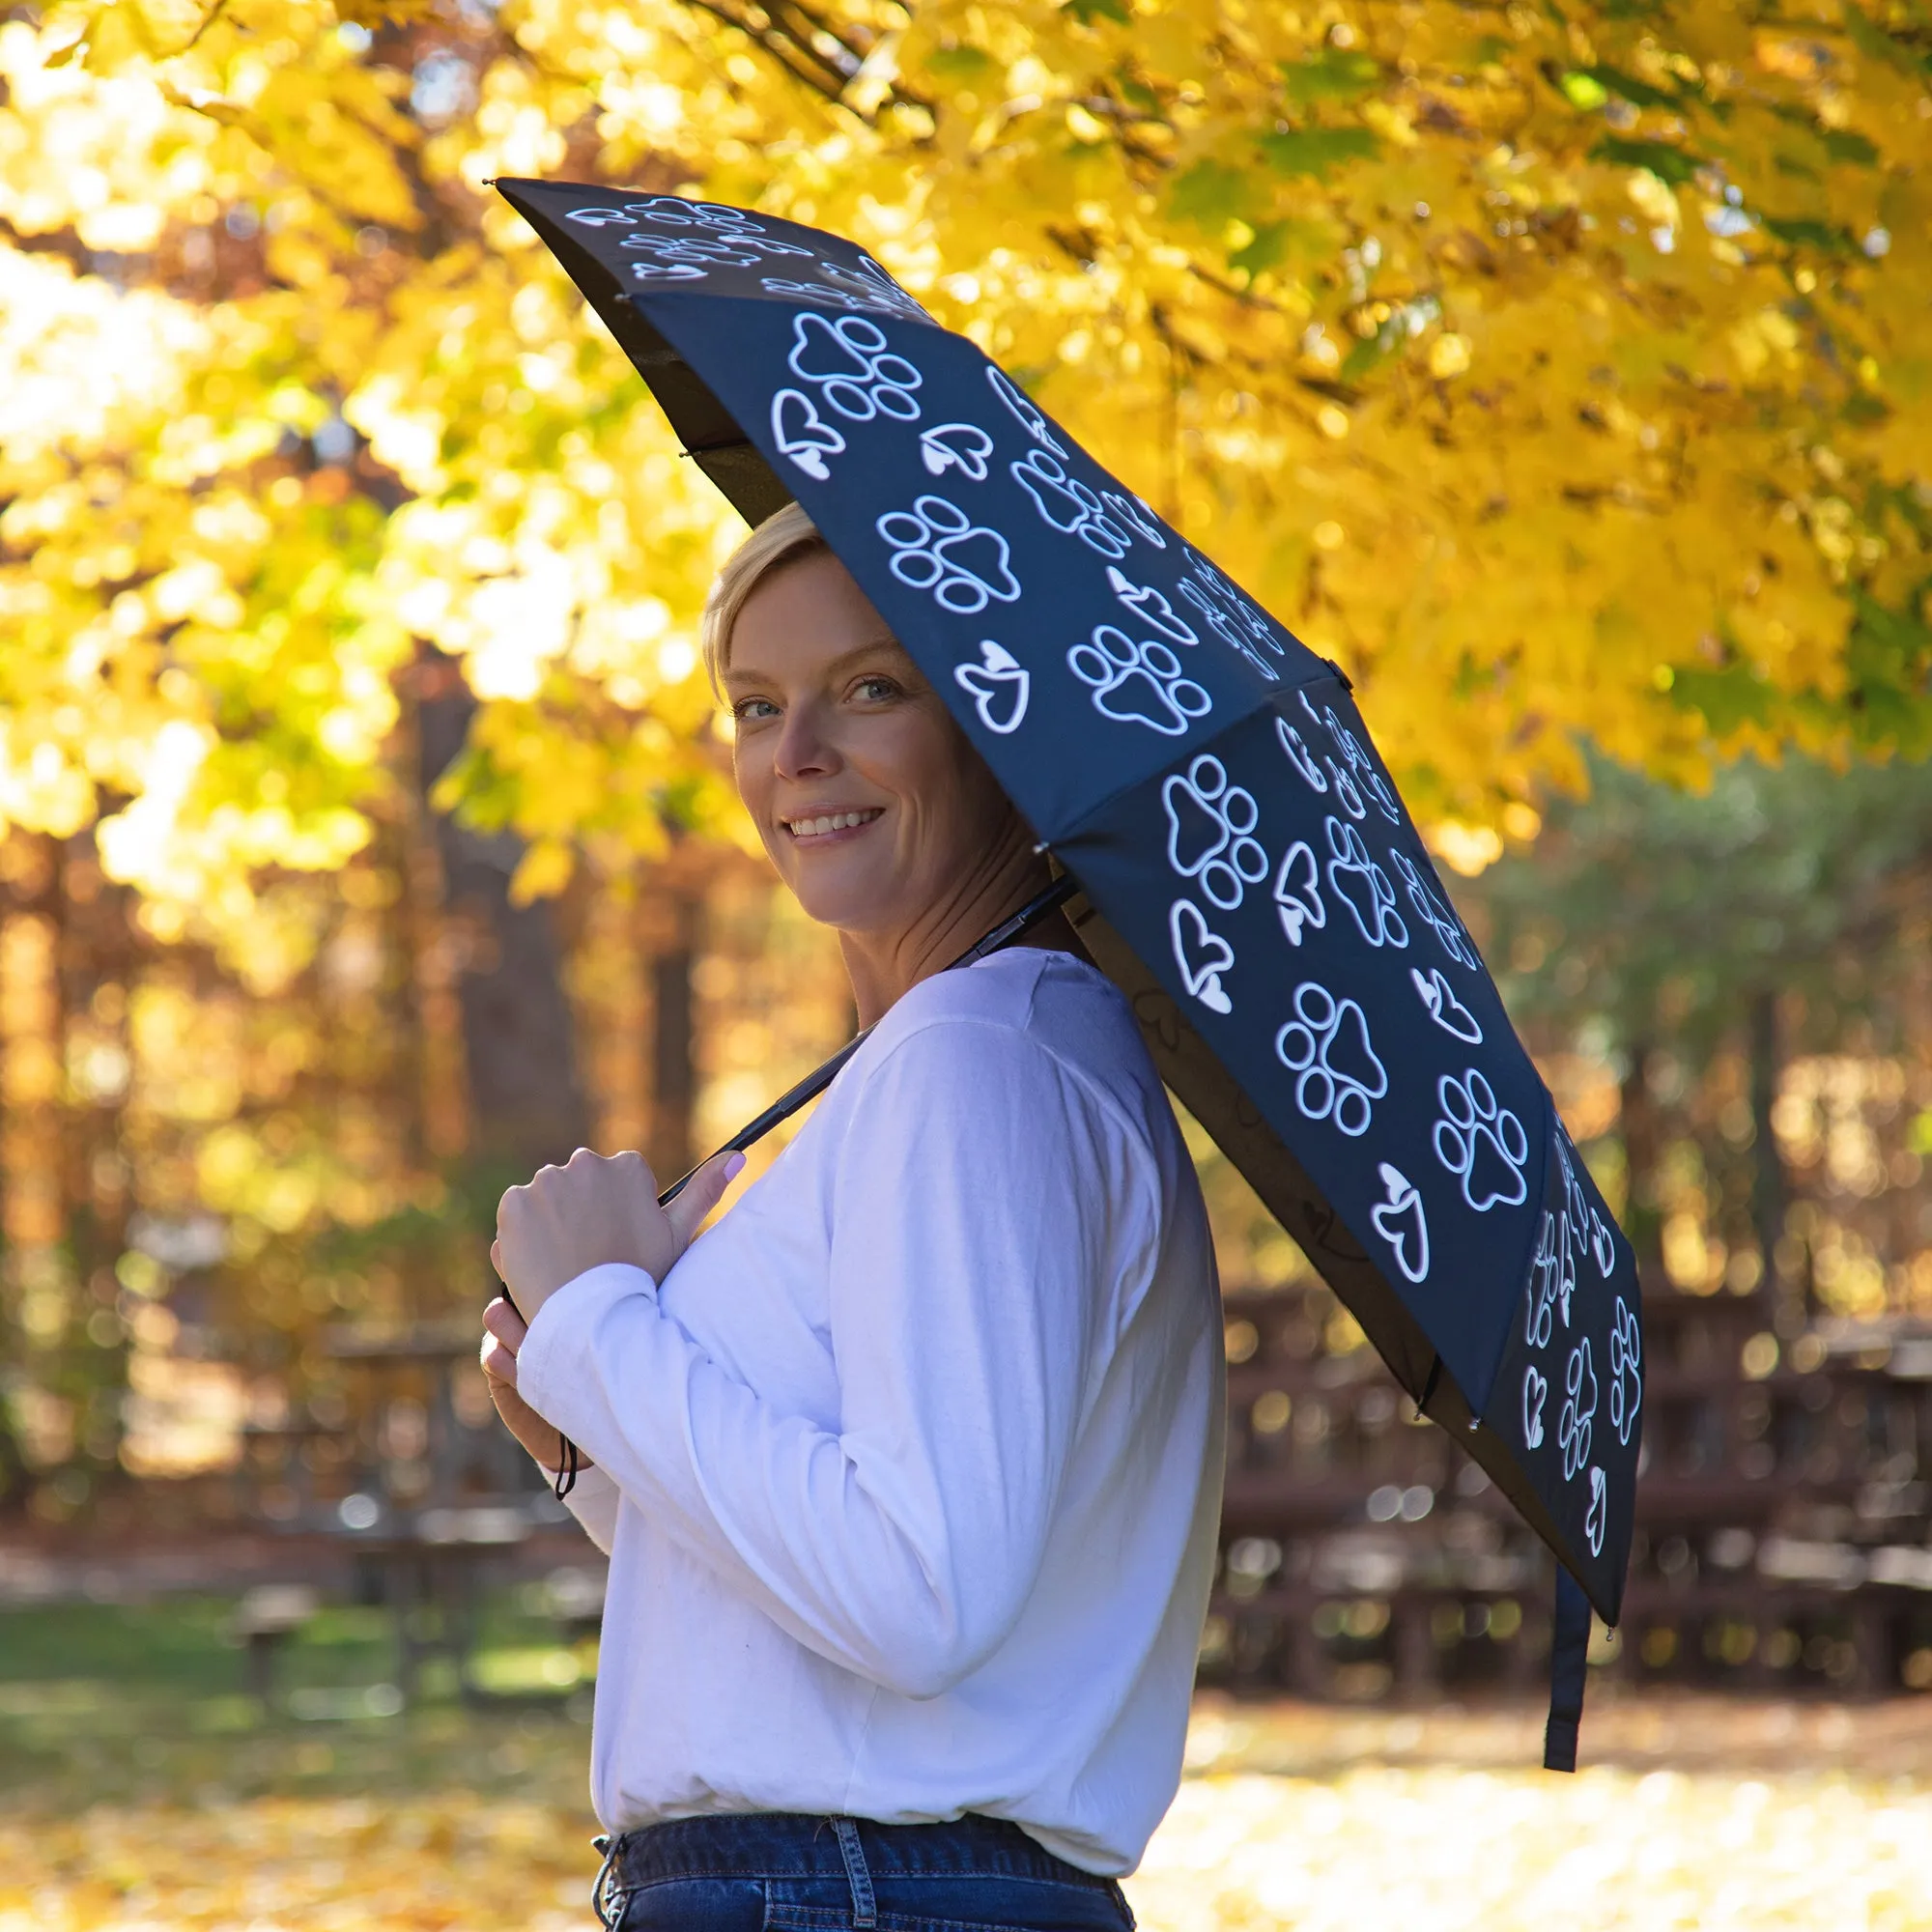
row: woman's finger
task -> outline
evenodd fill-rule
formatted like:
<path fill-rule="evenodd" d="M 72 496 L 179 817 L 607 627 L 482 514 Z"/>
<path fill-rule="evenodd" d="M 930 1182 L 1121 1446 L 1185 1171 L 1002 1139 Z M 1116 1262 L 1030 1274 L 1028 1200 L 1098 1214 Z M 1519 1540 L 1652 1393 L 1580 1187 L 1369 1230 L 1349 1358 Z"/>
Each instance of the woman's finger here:
<path fill-rule="evenodd" d="M 527 1334 L 527 1325 L 508 1298 L 499 1296 L 488 1304 L 483 1314 L 483 1324 L 488 1333 L 507 1347 L 512 1355 L 520 1349 Z"/>
<path fill-rule="evenodd" d="M 508 1349 L 496 1335 L 491 1335 L 483 1345 L 480 1355 L 483 1372 L 492 1380 L 513 1389 L 517 1386 L 517 1358 L 514 1350 Z"/>
<path fill-rule="evenodd" d="M 704 1220 L 747 1163 L 743 1151 L 727 1151 L 711 1158 L 696 1170 L 688 1183 L 665 1210 L 671 1226 L 678 1254 L 682 1254 Z"/>

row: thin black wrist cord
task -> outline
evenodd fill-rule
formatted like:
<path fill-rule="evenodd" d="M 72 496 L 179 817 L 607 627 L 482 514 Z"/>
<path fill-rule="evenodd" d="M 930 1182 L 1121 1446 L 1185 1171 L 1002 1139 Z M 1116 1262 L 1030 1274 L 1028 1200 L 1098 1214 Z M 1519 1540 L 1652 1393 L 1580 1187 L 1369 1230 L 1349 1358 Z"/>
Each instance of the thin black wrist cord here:
<path fill-rule="evenodd" d="M 745 1151 L 821 1094 L 870 1035 L 868 1027 L 706 1158 L 708 1162 L 722 1152 Z M 1007 919 L 995 926 L 946 970 L 968 966 L 1011 943 L 1073 895 L 1078 887 L 1070 876 L 1064 874 Z M 554 1493 L 560 1502 L 571 1492 L 583 1463 L 577 1445 L 559 1431 L 562 1463 L 555 1474 Z M 659 1194 L 659 1206 L 668 1206 L 706 1162 L 700 1162 Z M 506 1289 L 499 1289 L 496 1296 L 516 1307 Z"/>

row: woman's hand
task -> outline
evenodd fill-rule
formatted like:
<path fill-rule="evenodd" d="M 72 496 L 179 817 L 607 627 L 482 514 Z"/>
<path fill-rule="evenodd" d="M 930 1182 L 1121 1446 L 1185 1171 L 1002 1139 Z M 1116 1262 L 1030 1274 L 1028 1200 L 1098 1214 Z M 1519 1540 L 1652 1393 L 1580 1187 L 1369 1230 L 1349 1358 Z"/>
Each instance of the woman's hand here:
<path fill-rule="evenodd" d="M 509 1189 L 499 1200 L 497 1236 L 490 1256 L 523 1319 L 528 1322 L 556 1290 L 593 1266 L 612 1261 L 636 1264 L 661 1282 L 745 1162 L 742 1153 L 726 1152 L 704 1164 L 668 1209 L 658 1206 L 655 1178 L 641 1156 L 630 1151 L 606 1158 L 580 1148 L 564 1166 L 546 1165 L 527 1184 Z"/>
<path fill-rule="evenodd" d="M 528 1330 L 510 1302 L 500 1297 L 490 1303 L 484 1314 L 485 1338 L 481 1347 L 480 1360 L 490 1397 L 503 1425 L 548 1474 L 554 1475 L 564 1462 L 560 1433 L 529 1407 L 517 1390 L 516 1356 Z"/>

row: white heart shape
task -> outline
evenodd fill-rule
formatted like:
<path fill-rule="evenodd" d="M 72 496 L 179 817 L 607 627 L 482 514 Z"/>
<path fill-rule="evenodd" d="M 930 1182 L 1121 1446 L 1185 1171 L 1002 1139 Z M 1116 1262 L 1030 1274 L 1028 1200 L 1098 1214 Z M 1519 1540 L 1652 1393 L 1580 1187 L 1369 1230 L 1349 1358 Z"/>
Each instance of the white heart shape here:
<path fill-rule="evenodd" d="M 964 664 L 955 668 L 954 680 L 973 696 L 977 713 L 984 728 L 998 735 L 1009 735 L 1017 729 L 1026 716 L 1030 696 L 1030 673 L 1000 643 L 987 639 L 980 643 L 981 664 Z"/>
<path fill-rule="evenodd" d="M 1235 964 L 1235 952 L 1227 940 L 1209 927 L 1204 915 L 1190 900 L 1181 897 L 1172 904 L 1169 921 L 1173 952 L 1186 990 L 1216 1013 L 1232 1013 L 1232 1002 L 1219 978 Z"/>
<path fill-rule="evenodd" d="M 1325 927 L 1326 912 L 1319 891 L 1319 870 L 1313 851 L 1305 841 L 1297 840 L 1286 851 L 1274 882 L 1273 896 L 1284 931 L 1291 944 L 1299 947 L 1304 926 Z"/>
<path fill-rule="evenodd" d="M 1543 1416 L 1548 1386 L 1547 1378 L 1533 1365 L 1526 1368 L 1522 1387 L 1522 1415 L 1525 1449 L 1534 1450 L 1541 1446 L 1545 1438 Z"/>
<path fill-rule="evenodd" d="M 1187 645 L 1199 643 L 1198 635 L 1175 610 L 1165 595 L 1153 586 L 1135 583 L 1111 563 L 1106 574 L 1118 599 L 1140 618 L 1176 642 Z"/>
<path fill-rule="evenodd" d="M 1398 1266 L 1408 1281 L 1418 1285 L 1429 1274 L 1430 1255 L 1427 1222 L 1420 1192 L 1402 1171 L 1387 1162 L 1378 1163 L 1388 1199 L 1371 1208 L 1371 1222 L 1393 1250 Z"/>
<path fill-rule="evenodd" d="M 1609 1228 L 1593 1208 L 1590 1213 L 1591 1240 L 1595 1260 L 1603 1277 L 1607 1280 L 1613 1273 L 1615 1262 L 1615 1250 L 1613 1238 Z"/>
<path fill-rule="evenodd" d="M 784 388 L 773 395 L 770 417 L 773 437 L 781 452 L 817 481 L 828 481 L 830 472 L 826 457 L 842 452 L 847 446 L 842 433 L 822 418 L 810 397 L 796 389 Z"/>
<path fill-rule="evenodd" d="M 957 468 L 971 480 L 983 482 L 988 472 L 988 461 L 994 447 L 992 438 L 976 424 L 952 422 L 935 426 L 923 432 L 920 438 L 922 460 L 929 475 L 940 476 L 948 468 Z"/>
<path fill-rule="evenodd" d="M 1426 975 L 1417 969 L 1410 968 L 1410 979 L 1433 1020 L 1445 1031 L 1468 1044 L 1481 1044 L 1484 1037 L 1480 1025 L 1468 1009 L 1460 1001 L 1440 967 L 1432 967 Z"/>

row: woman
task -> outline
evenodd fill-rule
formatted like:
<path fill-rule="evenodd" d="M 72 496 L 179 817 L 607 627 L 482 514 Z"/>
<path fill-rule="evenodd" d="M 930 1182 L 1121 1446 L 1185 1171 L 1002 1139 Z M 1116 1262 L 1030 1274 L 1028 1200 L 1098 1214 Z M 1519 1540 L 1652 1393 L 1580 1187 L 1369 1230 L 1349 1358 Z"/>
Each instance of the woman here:
<path fill-rule="evenodd" d="M 644 1928 L 1130 1926 L 1116 1878 L 1133 1867 L 1175 1790 L 1219 1516 L 1223 1383 L 1218 1300 L 1206 1216 L 1184 1146 L 1128 1009 L 1060 919 L 965 971 L 944 969 L 1048 882 L 1030 832 L 860 588 L 795 504 L 761 525 L 723 570 L 705 613 L 706 660 L 733 713 L 735 781 L 775 866 L 809 914 L 837 929 L 867 1040 L 770 1171 L 707 1234 L 691 1238 L 743 1159 L 711 1163 L 666 1213 L 639 1156 L 578 1154 L 503 1196 L 493 1256 L 518 1309 L 493 1304 L 482 1359 L 503 1419 L 546 1467 L 559 1463 L 559 1431 L 589 1459 L 569 1502 L 611 1562 L 593 1732 L 593 1796 L 611 1841 L 597 1894 L 606 1925 Z"/>

